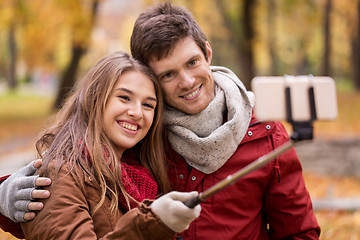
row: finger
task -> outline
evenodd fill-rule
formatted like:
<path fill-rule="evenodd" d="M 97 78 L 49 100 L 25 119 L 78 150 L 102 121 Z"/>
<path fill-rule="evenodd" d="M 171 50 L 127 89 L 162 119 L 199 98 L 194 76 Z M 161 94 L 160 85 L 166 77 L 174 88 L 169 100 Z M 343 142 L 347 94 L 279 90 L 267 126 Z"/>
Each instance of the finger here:
<path fill-rule="evenodd" d="M 28 176 L 24 177 L 20 177 L 15 180 L 16 181 L 19 183 L 15 184 L 19 189 L 30 188 L 34 188 L 35 186 L 35 181 L 37 177 L 38 179 L 38 176 Z"/>
<path fill-rule="evenodd" d="M 182 219 L 185 221 L 193 221 L 194 219 L 199 217 L 201 211 L 201 207 L 200 204 L 193 208 L 189 208 L 187 207 L 183 204 L 178 204 L 177 206 L 176 204 L 174 208 L 176 212 L 177 210 L 177 215 Z"/>
<path fill-rule="evenodd" d="M 178 200 L 183 202 L 191 198 L 193 198 L 197 196 L 198 196 L 198 192 L 195 191 L 191 192 L 178 192 L 174 191 L 169 193 L 171 198 L 174 200 Z"/>
<path fill-rule="evenodd" d="M 51 179 L 46 177 L 38 177 L 37 179 L 36 177 L 35 183 L 36 187 L 47 186 L 49 186 L 51 183 Z"/>
<path fill-rule="evenodd" d="M 49 198 L 50 194 L 51 193 L 47 190 L 44 190 L 34 189 L 31 194 L 31 198 L 34 199 L 45 199 Z"/>
<path fill-rule="evenodd" d="M 30 213 L 25 213 L 24 218 L 25 221 L 29 221 L 34 219 L 36 215 L 34 212 L 28 212 Z"/>
<path fill-rule="evenodd" d="M 195 208 L 194 206 L 194 210 L 195 218 L 196 218 L 200 216 L 201 210 L 202 209 L 200 204 L 198 204 Z"/>
<path fill-rule="evenodd" d="M 37 169 L 41 167 L 42 165 L 42 159 L 38 159 L 33 163 L 33 167 Z"/>
<path fill-rule="evenodd" d="M 18 211 L 14 213 L 14 217 L 16 221 L 20 222 L 24 222 L 25 220 L 24 218 L 25 212 Z"/>
<path fill-rule="evenodd" d="M 28 200 L 30 203 L 29 199 L 30 200 L 32 199 L 31 195 L 32 197 L 32 191 L 36 188 L 25 188 L 27 189 L 22 189 L 17 191 L 16 194 L 15 199 L 18 200 Z"/>
<path fill-rule="evenodd" d="M 30 202 L 31 201 L 22 200 L 18 200 L 20 201 L 16 201 L 15 203 L 15 207 L 18 211 L 25 212 L 23 213 L 30 211 L 28 210 L 28 206 Z"/>
<path fill-rule="evenodd" d="M 44 205 L 42 202 L 30 202 L 27 207 L 29 211 L 38 211 L 43 209 Z"/>
<path fill-rule="evenodd" d="M 20 175 L 30 176 L 34 174 L 35 173 L 37 169 L 34 166 L 35 161 L 34 161 L 30 163 L 29 164 L 22 168 L 18 171 Z"/>

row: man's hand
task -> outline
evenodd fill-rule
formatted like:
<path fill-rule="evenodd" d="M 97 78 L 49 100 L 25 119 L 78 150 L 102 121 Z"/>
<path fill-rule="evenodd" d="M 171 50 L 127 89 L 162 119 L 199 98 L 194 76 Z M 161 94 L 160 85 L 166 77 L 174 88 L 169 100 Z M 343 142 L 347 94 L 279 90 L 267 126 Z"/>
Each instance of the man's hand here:
<path fill-rule="evenodd" d="M 174 191 L 160 197 L 160 198 L 154 201 L 150 206 L 152 209 L 166 225 L 174 231 L 180 233 L 187 229 L 192 221 L 200 215 L 201 207 L 200 205 L 195 206 L 197 207 L 191 208 L 187 207 L 184 203 L 185 201 L 198 195 L 198 192 L 186 192 L 188 193 Z"/>
<path fill-rule="evenodd" d="M 37 211 L 43 209 L 43 203 L 39 202 L 31 201 L 37 199 L 44 199 L 50 197 L 50 191 L 35 189 L 36 187 L 47 186 L 51 184 L 51 180 L 48 178 L 38 177 L 33 175 L 36 171 L 42 164 L 42 160 L 39 159 L 33 162 L 22 168 L 13 174 L 0 185 L 0 213 L 7 217 L 16 222 L 23 222 L 35 218 L 36 214 L 29 211 Z"/>

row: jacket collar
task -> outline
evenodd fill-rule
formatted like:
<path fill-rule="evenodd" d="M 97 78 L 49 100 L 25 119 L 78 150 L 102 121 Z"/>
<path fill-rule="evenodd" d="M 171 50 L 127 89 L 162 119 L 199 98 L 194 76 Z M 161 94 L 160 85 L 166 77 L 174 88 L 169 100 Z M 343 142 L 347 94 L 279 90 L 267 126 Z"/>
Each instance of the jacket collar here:
<path fill-rule="evenodd" d="M 268 136 L 274 133 L 276 129 L 276 124 L 275 122 L 271 122 L 265 121 L 267 122 L 261 121 L 259 121 L 253 114 L 250 123 L 249 127 L 246 134 L 243 139 L 240 145 L 245 143 L 251 141 L 264 137 Z"/>

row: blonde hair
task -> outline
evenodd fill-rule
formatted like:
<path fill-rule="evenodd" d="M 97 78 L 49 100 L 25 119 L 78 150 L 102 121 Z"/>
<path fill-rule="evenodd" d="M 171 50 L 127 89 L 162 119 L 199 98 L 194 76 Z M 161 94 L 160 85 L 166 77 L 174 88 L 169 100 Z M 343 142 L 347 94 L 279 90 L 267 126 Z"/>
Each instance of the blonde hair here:
<path fill-rule="evenodd" d="M 80 182 L 80 187 L 85 187 L 79 172 L 85 171 L 98 181 L 101 189 L 101 198 L 94 212 L 103 204 L 106 194 L 109 194 L 111 201 L 111 211 L 115 211 L 118 207 L 118 199 L 119 189 L 124 196 L 129 206 L 130 199 L 136 202 L 125 190 L 122 184 L 121 171 L 121 164 L 114 151 L 113 145 L 103 130 L 103 113 L 110 94 L 114 86 L 122 74 L 127 71 L 141 71 L 149 77 L 154 84 L 158 102 L 155 111 L 153 123 L 147 135 L 133 148 L 140 151 L 131 151 L 152 174 L 155 178 L 161 193 L 169 192 L 170 187 L 167 179 L 162 138 L 163 100 L 158 80 L 149 69 L 123 52 L 117 52 L 103 58 L 94 65 L 74 89 L 73 93 L 69 96 L 56 117 L 56 121 L 52 127 L 48 129 L 36 143 L 36 147 L 39 154 L 43 159 L 43 175 L 49 175 L 48 166 L 51 161 L 55 161 L 56 174 L 62 166 L 66 163 L 71 175 Z M 89 155 L 84 154 L 84 147 Z M 90 156 L 91 163 L 87 160 Z M 46 154 L 42 155 L 45 150 Z"/>

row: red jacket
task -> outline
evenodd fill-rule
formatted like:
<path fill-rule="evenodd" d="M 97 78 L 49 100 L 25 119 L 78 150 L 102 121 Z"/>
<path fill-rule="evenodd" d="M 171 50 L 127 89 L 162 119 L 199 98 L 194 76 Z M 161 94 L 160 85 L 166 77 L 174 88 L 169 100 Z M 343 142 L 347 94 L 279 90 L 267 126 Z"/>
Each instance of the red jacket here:
<path fill-rule="evenodd" d="M 245 176 L 232 185 L 217 193 L 202 203 L 202 210 L 199 218 L 194 221 L 186 231 L 178 235 L 178 239 L 192 239 L 196 240 L 223 239 L 229 240 L 236 239 L 256 240 L 279 239 L 319 239 L 320 229 L 313 213 L 312 203 L 304 182 L 301 165 L 293 147 L 291 150 L 257 170 Z M 176 163 L 169 168 L 169 176 L 172 183 L 172 189 L 179 191 L 194 191 L 202 192 L 218 182 L 289 140 L 287 133 L 280 122 L 264 123 L 256 123 L 253 119 L 247 134 L 232 157 L 217 171 L 208 175 L 188 166 L 181 156 L 172 150 L 168 153 L 172 163 Z"/>

